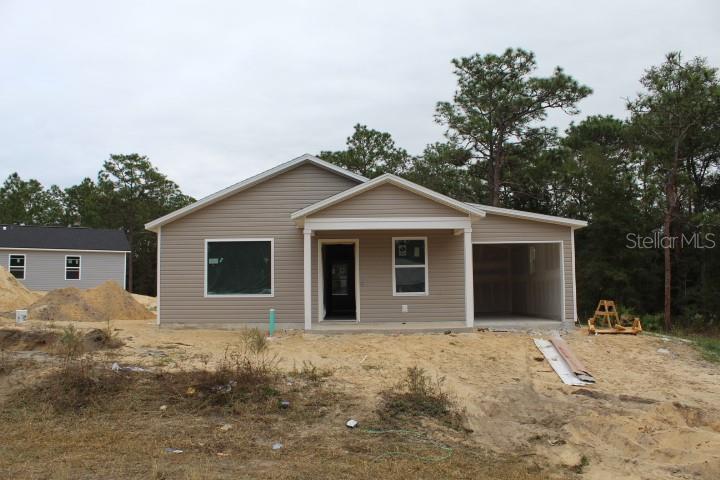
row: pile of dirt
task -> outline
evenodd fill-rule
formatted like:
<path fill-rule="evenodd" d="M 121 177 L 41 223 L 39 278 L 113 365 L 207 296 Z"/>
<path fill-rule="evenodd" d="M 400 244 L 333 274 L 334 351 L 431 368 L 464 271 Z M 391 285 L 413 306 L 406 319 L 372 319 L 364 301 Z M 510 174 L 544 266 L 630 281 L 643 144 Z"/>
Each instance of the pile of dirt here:
<path fill-rule="evenodd" d="M 97 321 L 120 320 L 142 320 L 155 318 L 155 314 L 149 311 L 134 299 L 132 295 L 123 289 L 116 282 L 108 281 L 93 289 L 81 290 L 73 287 L 54 290 L 32 304 L 28 309 L 28 318 L 32 320 L 59 321 Z"/>
<path fill-rule="evenodd" d="M 0 312 L 12 311 L 18 309 L 24 309 L 37 300 L 38 296 L 29 290 L 4 268 L 0 266 Z"/>

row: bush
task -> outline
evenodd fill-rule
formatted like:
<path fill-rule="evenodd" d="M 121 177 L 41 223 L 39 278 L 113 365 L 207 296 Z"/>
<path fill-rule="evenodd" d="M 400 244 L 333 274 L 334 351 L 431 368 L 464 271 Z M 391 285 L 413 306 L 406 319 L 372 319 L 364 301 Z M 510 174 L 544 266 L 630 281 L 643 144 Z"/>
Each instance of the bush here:
<path fill-rule="evenodd" d="M 129 387 L 134 374 L 113 372 L 105 365 L 99 364 L 91 357 L 83 357 L 67 361 L 63 366 L 47 375 L 35 385 L 22 392 L 18 399 L 25 405 L 48 406 L 58 413 L 77 413 L 91 406 L 101 405 Z"/>
<path fill-rule="evenodd" d="M 381 417 L 386 420 L 396 419 L 406 416 L 422 416 L 436 418 L 455 428 L 461 428 L 463 421 L 463 416 L 458 410 L 455 403 L 443 389 L 444 377 L 439 377 L 434 380 L 421 368 L 416 366 L 408 368 L 404 377 L 391 389 L 381 393 L 381 404 L 379 412 Z"/>
<path fill-rule="evenodd" d="M 255 403 L 264 401 L 278 394 L 274 386 L 279 376 L 277 356 L 269 353 L 267 339 L 256 329 L 247 329 L 242 334 L 240 344 L 234 348 L 226 348 L 224 356 L 215 369 L 207 369 L 191 370 L 165 375 L 165 387 L 175 394 L 193 402 L 197 408 L 214 407 L 233 407 L 238 403 Z"/>
<path fill-rule="evenodd" d="M 641 323 L 643 330 L 657 332 L 664 330 L 664 314 L 647 314 L 641 316 Z"/>

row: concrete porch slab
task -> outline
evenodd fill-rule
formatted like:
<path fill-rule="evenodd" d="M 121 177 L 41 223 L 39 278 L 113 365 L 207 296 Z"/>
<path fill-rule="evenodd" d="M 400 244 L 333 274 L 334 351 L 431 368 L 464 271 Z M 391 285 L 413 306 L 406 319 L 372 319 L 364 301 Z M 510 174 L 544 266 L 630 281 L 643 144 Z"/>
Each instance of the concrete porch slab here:
<path fill-rule="evenodd" d="M 449 331 L 454 333 L 463 332 L 472 332 L 474 328 L 466 327 L 464 322 L 386 322 L 368 323 L 322 321 L 324 322 L 312 324 L 312 330 L 306 330 L 305 333 L 310 334 L 344 334 L 367 333 L 392 334 L 435 333 L 442 333 Z"/>

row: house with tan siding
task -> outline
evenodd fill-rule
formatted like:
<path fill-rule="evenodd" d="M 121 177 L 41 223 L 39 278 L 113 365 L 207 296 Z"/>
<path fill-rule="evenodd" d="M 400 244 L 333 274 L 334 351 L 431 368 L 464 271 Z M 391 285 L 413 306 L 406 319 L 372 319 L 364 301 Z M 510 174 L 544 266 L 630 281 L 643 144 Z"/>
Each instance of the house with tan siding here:
<path fill-rule="evenodd" d="M 425 328 L 463 328 L 521 320 L 570 325 L 576 320 L 574 231 L 587 225 L 583 221 L 462 202 L 391 174 L 368 179 L 310 155 L 304 155 L 209 196 L 145 225 L 158 236 L 158 323 L 162 326 L 193 326 L 234 327 L 267 325 L 269 310 L 274 309 L 279 327 L 323 331 L 335 329 L 392 329 L 398 326 Z"/>

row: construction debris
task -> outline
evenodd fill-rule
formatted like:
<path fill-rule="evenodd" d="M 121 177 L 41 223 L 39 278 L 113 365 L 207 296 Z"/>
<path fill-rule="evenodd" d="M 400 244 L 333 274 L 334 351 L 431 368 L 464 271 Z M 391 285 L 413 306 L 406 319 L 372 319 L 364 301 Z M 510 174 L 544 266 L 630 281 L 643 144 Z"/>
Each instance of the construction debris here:
<path fill-rule="evenodd" d="M 578 386 L 589 385 L 595 383 L 594 378 L 584 368 L 576 358 L 572 355 L 570 361 L 565 358 L 552 341 L 541 339 L 533 339 L 534 343 L 548 361 L 553 369 L 565 384 L 569 385 Z M 569 348 L 562 340 L 558 339 L 562 349 L 566 352 L 572 353 Z M 574 373 L 577 368 L 579 374 Z M 570 366 L 570 362 L 575 366 Z"/>
<path fill-rule="evenodd" d="M 589 334 L 631 334 L 636 335 L 642 331 L 640 320 L 638 317 L 628 318 L 621 318 L 618 314 L 614 301 L 610 300 L 600 300 L 593 316 L 588 321 L 588 330 Z M 608 326 L 605 329 L 596 328 L 604 322 Z M 631 326 L 627 324 L 631 322 Z"/>

